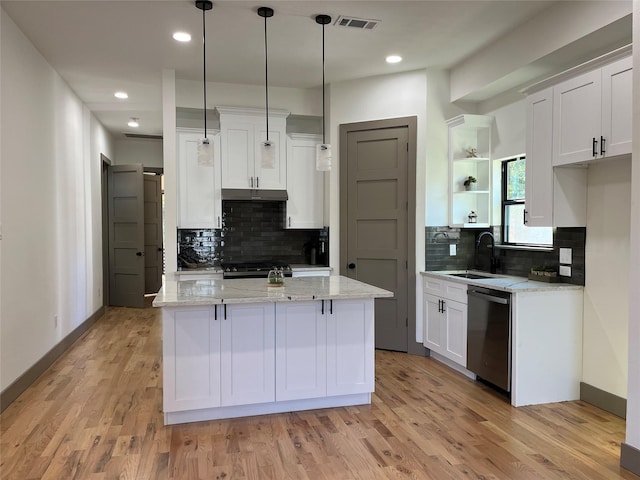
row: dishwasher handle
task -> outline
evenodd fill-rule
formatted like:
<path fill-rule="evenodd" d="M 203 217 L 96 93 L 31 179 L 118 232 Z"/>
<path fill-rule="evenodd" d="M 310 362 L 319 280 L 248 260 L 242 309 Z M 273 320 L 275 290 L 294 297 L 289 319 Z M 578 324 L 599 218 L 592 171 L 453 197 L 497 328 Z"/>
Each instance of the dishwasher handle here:
<path fill-rule="evenodd" d="M 509 299 L 496 296 L 484 293 L 474 290 L 468 290 L 468 295 L 473 296 L 484 299 L 491 302 L 505 305 L 509 305 Z"/>

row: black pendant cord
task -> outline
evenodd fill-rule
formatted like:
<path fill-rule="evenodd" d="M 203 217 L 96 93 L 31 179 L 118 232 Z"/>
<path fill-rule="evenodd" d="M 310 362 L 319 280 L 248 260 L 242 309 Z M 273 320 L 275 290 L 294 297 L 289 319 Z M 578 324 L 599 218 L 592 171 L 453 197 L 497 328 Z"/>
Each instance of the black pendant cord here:
<path fill-rule="evenodd" d="M 267 15 L 264 18 L 264 34 L 265 56 L 265 98 L 266 120 L 266 141 L 269 142 L 269 108 L 268 85 L 268 66 L 267 29 Z"/>
<path fill-rule="evenodd" d="M 204 138 L 207 139 L 207 103 L 206 80 L 206 33 L 205 14 L 206 10 L 204 8 L 202 11 L 203 37 L 203 95 L 204 117 Z"/>
<path fill-rule="evenodd" d="M 326 145 L 325 130 L 325 25 L 323 22 L 322 27 L 322 117 L 323 121 L 322 122 L 322 126 L 323 144 Z"/>

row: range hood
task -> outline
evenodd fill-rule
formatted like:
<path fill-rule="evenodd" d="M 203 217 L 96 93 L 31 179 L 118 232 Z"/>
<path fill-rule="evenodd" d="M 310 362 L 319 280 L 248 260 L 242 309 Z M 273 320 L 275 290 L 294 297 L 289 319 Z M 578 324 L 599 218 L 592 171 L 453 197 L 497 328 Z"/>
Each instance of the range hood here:
<path fill-rule="evenodd" d="M 268 201 L 288 201 L 288 195 L 286 190 L 276 190 L 254 189 L 225 189 L 224 187 L 221 191 L 222 200 L 245 200 Z"/>

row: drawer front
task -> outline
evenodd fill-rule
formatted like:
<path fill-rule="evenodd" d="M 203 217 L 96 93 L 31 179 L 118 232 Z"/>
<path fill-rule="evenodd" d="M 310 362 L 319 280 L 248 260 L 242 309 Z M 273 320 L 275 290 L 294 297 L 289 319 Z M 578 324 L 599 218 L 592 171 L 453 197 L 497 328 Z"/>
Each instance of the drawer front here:
<path fill-rule="evenodd" d="M 453 282 L 445 280 L 440 277 L 436 276 L 423 275 L 423 292 L 429 294 L 466 304 L 467 302 L 467 284 L 459 282 Z"/>

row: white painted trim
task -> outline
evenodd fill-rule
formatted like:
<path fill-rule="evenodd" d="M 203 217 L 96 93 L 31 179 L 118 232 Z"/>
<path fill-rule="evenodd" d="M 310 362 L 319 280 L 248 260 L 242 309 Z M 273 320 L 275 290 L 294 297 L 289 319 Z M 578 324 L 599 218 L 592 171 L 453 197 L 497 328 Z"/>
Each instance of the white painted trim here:
<path fill-rule="evenodd" d="M 371 393 L 354 394 L 311 399 L 264 403 L 260 404 L 223 407 L 195 410 L 171 412 L 164 412 L 164 424 L 169 425 L 183 423 L 260 415 L 326 408 L 371 404 Z"/>

